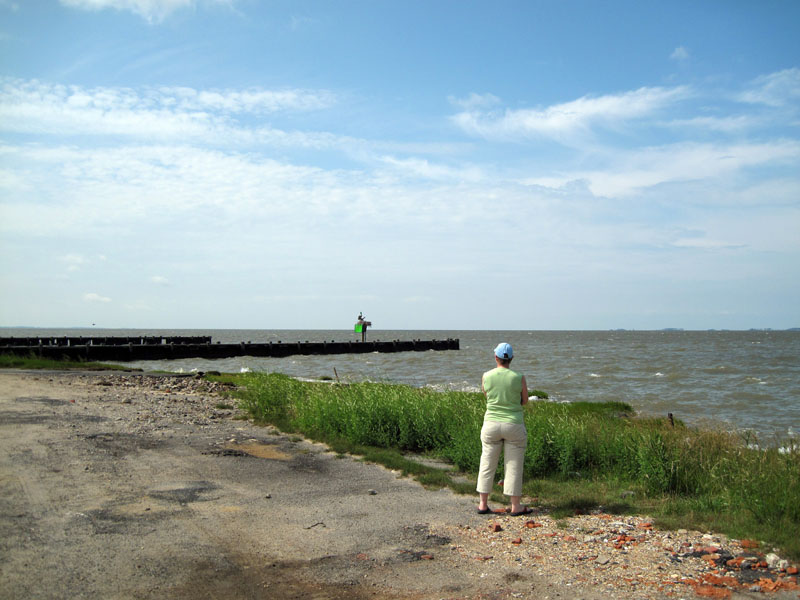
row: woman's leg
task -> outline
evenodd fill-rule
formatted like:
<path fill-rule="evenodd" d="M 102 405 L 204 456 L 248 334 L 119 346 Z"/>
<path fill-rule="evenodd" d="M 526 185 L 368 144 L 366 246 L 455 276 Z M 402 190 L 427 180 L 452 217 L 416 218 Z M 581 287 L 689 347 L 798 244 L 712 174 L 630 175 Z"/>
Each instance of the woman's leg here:
<path fill-rule="evenodd" d="M 486 503 L 494 485 L 494 477 L 503 443 L 500 433 L 500 423 L 486 421 L 483 426 L 481 432 L 482 451 L 476 491 L 480 494 L 480 502 L 479 509 L 483 509 L 487 508 Z"/>
<path fill-rule="evenodd" d="M 504 482 L 504 494 L 511 497 L 512 504 L 511 508 L 512 512 L 518 512 L 522 509 L 520 503 L 522 488 L 524 457 L 527 444 L 527 434 L 524 424 L 504 424 L 503 432 L 504 442 L 504 463 L 505 467 Z"/>

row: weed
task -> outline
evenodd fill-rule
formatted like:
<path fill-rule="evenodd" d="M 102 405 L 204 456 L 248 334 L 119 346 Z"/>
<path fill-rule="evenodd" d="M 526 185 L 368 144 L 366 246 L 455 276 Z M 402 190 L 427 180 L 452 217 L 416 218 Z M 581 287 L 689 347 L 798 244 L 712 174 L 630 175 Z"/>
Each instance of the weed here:
<path fill-rule="evenodd" d="M 26 357 L 6 354 L 0 354 L 0 368 L 11 368 L 37 370 L 47 369 L 58 370 L 72 369 L 93 370 L 111 370 L 134 371 L 141 371 L 141 369 L 133 369 L 119 365 L 82 361 L 59 360 L 40 358 L 32 354 Z"/>
<path fill-rule="evenodd" d="M 524 471 L 524 495 L 538 498 L 557 520 L 598 509 L 613 513 L 644 512 L 669 524 L 761 539 L 782 547 L 788 558 L 800 557 L 800 451 L 759 450 L 750 446 L 757 442 L 727 432 L 692 430 L 677 420 L 637 418 L 629 405 L 621 402 L 560 404 L 542 400 L 529 403 L 523 413 L 528 434 Z M 480 432 L 486 403 L 481 393 L 436 391 L 382 383 L 356 383 L 340 386 L 317 382 L 301 382 L 283 375 L 246 374 L 238 378 L 240 406 L 258 421 L 272 423 L 285 432 L 298 433 L 328 444 L 334 452 L 355 454 L 413 476 L 428 486 L 447 486 L 474 494 L 474 485 L 452 482 L 452 473 L 411 462 L 402 453 L 423 453 L 446 460 L 462 473 L 475 476 L 481 455 Z M 500 494 L 492 494 L 493 501 L 504 500 Z"/>

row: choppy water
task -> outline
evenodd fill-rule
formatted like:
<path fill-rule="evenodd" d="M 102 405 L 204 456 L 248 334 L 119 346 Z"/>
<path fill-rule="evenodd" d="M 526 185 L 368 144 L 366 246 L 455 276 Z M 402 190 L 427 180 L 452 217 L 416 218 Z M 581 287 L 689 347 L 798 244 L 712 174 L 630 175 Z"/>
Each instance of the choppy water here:
<path fill-rule="evenodd" d="M 515 353 L 514 368 L 527 376 L 529 387 L 544 390 L 556 401 L 592 401 L 621 400 L 629 403 L 641 414 L 663 415 L 669 412 L 691 424 L 757 431 L 763 444 L 784 439 L 800 431 L 800 331 L 402 331 L 370 330 L 369 340 L 460 338 L 460 351 L 413 353 L 260 358 L 246 357 L 216 360 L 194 359 L 126 363 L 139 368 L 189 372 L 199 370 L 280 372 L 300 377 L 338 376 L 344 380 L 390 381 L 444 389 L 479 390 L 481 373 L 493 366 L 492 349 L 500 340 L 512 343 Z M 211 335 L 214 342 L 286 342 L 358 339 L 351 331 L 255 330 L 174 330 L 4 329 L 2 335 Z"/>

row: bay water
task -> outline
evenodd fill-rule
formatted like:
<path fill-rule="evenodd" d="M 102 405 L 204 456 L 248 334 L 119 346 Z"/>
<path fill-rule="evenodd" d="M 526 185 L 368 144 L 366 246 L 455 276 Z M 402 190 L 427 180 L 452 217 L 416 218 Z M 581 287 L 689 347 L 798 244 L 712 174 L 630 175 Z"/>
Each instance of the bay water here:
<path fill-rule="evenodd" d="M 143 361 L 123 364 L 137 368 L 178 372 L 206 371 L 237 372 L 247 371 L 278 372 L 302 378 L 338 377 L 342 381 L 375 381 L 400 383 L 444 389 L 479 391 L 481 374 L 494 366 L 492 349 L 501 341 L 513 345 L 515 357 L 511 367 L 526 375 L 529 388 L 546 391 L 553 402 L 620 400 L 629 404 L 641 415 L 664 416 L 669 412 L 689 425 L 754 432 L 762 445 L 783 444 L 800 433 L 800 331 L 479 331 L 369 330 L 368 340 L 460 339 L 459 351 L 381 353 L 273 358 L 240 357 L 214 360 L 188 359 L 169 361 Z M 214 342 L 235 343 L 346 341 L 360 339 L 360 334 L 343 330 L 232 330 L 66 329 L 0 328 L 2 336 L 68 336 L 211 335 Z"/>

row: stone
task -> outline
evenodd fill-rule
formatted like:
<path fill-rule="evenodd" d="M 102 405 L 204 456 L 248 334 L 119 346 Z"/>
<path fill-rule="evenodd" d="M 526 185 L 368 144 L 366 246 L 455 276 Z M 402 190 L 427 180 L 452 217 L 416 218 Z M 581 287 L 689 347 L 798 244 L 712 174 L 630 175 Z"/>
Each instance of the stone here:
<path fill-rule="evenodd" d="M 777 554 L 773 553 L 766 554 L 765 560 L 767 564 L 768 568 L 772 569 L 777 568 L 778 563 L 781 559 Z"/>
<path fill-rule="evenodd" d="M 599 536 L 593 535 L 585 535 L 583 539 L 584 543 L 592 543 L 597 542 L 600 540 Z"/>

